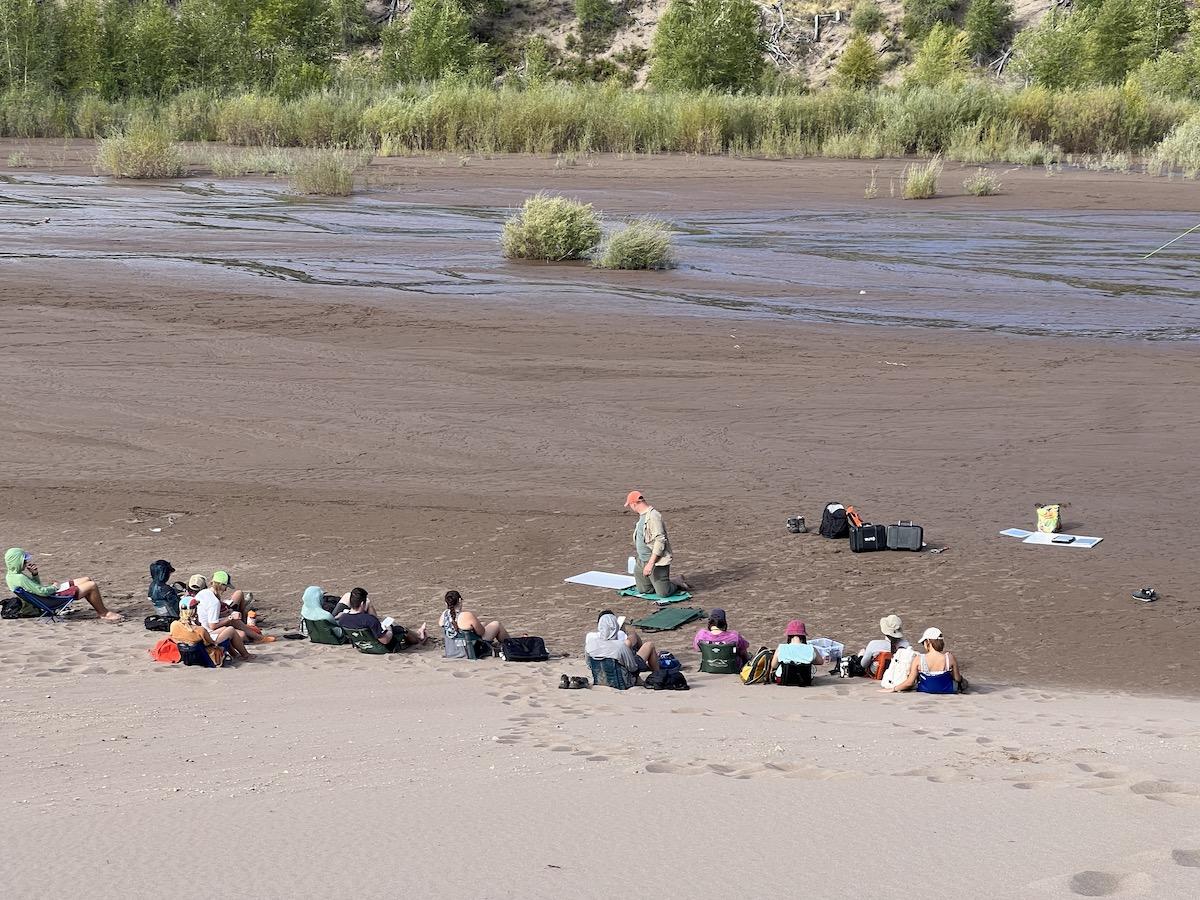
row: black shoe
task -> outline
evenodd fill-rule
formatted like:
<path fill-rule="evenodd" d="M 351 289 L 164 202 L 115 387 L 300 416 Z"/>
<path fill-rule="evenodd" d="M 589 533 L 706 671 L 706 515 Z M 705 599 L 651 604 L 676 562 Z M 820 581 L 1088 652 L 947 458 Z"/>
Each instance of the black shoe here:
<path fill-rule="evenodd" d="M 1132 593 L 1132 598 L 1145 602 L 1151 602 L 1157 600 L 1158 596 L 1155 590 L 1151 587 L 1146 587 Z"/>
<path fill-rule="evenodd" d="M 591 682 L 589 678 L 574 676 L 570 678 L 570 687 L 573 689 L 586 689 L 591 687 Z"/>
<path fill-rule="evenodd" d="M 559 686 L 558 684 L 559 689 L 570 689 L 572 685 L 570 680 L 566 674 L 561 675 Z"/>

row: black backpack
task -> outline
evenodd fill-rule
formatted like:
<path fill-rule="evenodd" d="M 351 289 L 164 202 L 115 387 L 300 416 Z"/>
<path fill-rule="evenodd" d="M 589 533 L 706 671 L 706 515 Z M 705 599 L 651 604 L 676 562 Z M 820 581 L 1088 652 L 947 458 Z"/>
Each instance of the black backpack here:
<path fill-rule="evenodd" d="M 543 638 L 534 636 L 526 636 L 506 639 L 502 642 L 501 655 L 505 661 L 534 662 L 547 661 L 549 657 Z"/>
<path fill-rule="evenodd" d="M 144 626 L 146 630 L 158 632 L 169 632 L 173 621 L 170 617 L 161 615 L 151 615 L 144 618 Z"/>
<path fill-rule="evenodd" d="M 13 597 L 4 600 L 0 605 L 0 618 L 5 619 L 32 618 L 39 615 L 39 611 L 31 604 L 17 597 Z"/>
<path fill-rule="evenodd" d="M 648 675 L 643 682 L 645 688 L 652 690 L 690 690 L 689 686 L 681 671 L 675 670 L 659 670 Z"/>
<path fill-rule="evenodd" d="M 812 680 L 812 664 L 786 662 L 780 664 L 781 673 L 774 679 L 776 684 L 787 686 L 811 686 Z"/>
<path fill-rule="evenodd" d="M 823 512 L 819 530 L 819 534 L 824 537 L 834 539 L 847 538 L 849 534 L 849 526 L 846 511 L 843 504 L 836 502 L 831 502 L 826 505 Z"/>

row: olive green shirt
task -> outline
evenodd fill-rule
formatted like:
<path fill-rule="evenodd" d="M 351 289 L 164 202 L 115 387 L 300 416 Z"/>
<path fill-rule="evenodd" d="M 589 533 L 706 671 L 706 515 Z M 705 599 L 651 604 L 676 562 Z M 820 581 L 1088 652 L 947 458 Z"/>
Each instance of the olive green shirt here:
<path fill-rule="evenodd" d="M 635 526 L 633 538 L 638 557 L 643 564 L 649 561 L 653 555 L 657 557 L 656 566 L 668 566 L 672 560 L 672 551 L 661 513 L 652 507 L 640 516 Z"/>

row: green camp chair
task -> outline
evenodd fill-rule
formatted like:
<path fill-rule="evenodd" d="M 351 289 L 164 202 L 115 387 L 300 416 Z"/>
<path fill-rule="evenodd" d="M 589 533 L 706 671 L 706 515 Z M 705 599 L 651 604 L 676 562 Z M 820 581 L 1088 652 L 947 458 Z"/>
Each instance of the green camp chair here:
<path fill-rule="evenodd" d="M 342 645 L 348 643 L 341 628 L 328 621 L 320 620 L 312 620 L 304 619 L 305 630 L 310 641 L 314 643 L 332 645 Z"/>
<path fill-rule="evenodd" d="M 376 655 L 386 654 L 390 652 L 389 648 L 378 641 L 367 627 L 358 629 L 342 628 L 349 643 L 353 645 L 359 652 Z"/>
<path fill-rule="evenodd" d="M 714 674 L 739 674 L 740 668 L 736 655 L 736 645 L 728 643 L 716 643 L 700 642 L 699 646 L 701 657 L 699 671 Z"/>

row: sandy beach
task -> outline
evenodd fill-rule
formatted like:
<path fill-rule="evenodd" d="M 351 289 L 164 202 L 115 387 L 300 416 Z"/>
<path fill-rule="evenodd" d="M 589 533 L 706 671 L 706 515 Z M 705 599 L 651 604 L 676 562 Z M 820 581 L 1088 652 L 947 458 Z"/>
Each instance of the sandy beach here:
<path fill-rule="evenodd" d="M 18 144 L 34 165 L 0 172 L 0 415 L 0 536 L 34 553 L 48 577 L 94 576 L 127 623 L 0 621 L 0 797 L 12 825 L 0 872 L 7 896 L 136 896 L 211 893 L 210 878 L 262 897 L 412 892 L 434 897 L 603 896 L 633 889 L 714 897 L 802 880 L 825 894 L 923 890 L 963 897 L 1196 896 L 1200 891 L 1198 659 L 1189 646 L 1200 616 L 1189 522 L 1200 501 L 1196 478 L 1200 250 L 1184 241 L 1149 262 L 1138 257 L 1193 224 L 1200 184 L 1110 173 L 1007 171 L 999 198 L 948 197 L 927 205 L 863 201 L 862 182 L 905 163 L 602 157 L 563 169 L 552 160 L 376 160 L 363 193 L 344 201 L 294 202 L 269 181 L 216 182 L 203 173 L 178 184 L 132 186 L 90 176 L 86 142 Z M 723 607 L 754 646 L 777 643 L 790 617 L 857 650 L 891 611 L 913 632 L 941 626 L 975 689 L 963 697 L 881 696 L 872 684 L 823 677 L 811 690 L 757 687 L 696 673 L 690 626 L 655 638 L 687 663 L 690 693 L 557 691 L 559 673 L 582 674 L 582 637 L 614 594 L 562 583 L 578 571 L 623 569 L 633 522 L 620 501 L 638 487 L 662 510 L 698 607 Z M 435 624 L 445 589 L 569 657 L 537 665 L 444 662 L 437 646 L 387 659 L 283 640 L 238 669 L 210 672 L 152 664 L 143 626 L 148 563 L 165 556 L 185 575 L 226 567 L 254 596 L 272 634 L 293 629 L 303 587 L 367 588 L 380 609 L 406 625 Z M 652 211 L 678 224 L 680 267 L 669 273 L 614 273 L 501 261 L 494 238 L 508 209 L 540 187 L 585 197 L 615 218 Z M 917 520 L 940 553 L 852 555 L 844 544 L 784 530 L 790 514 L 815 522 L 829 500 L 853 503 L 869 521 Z M 997 532 L 1032 525 L 1038 501 L 1064 501 L 1065 531 L 1105 538 L 1094 550 L 1026 546 Z M 190 886 L 172 876 L 182 837 L 207 830 L 228 870 L 205 858 Z M 1129 597 L 1145 584 L 1162 595 L 1153 605 Z M 45 857 L 54 834 L 68 850 Z"/>

